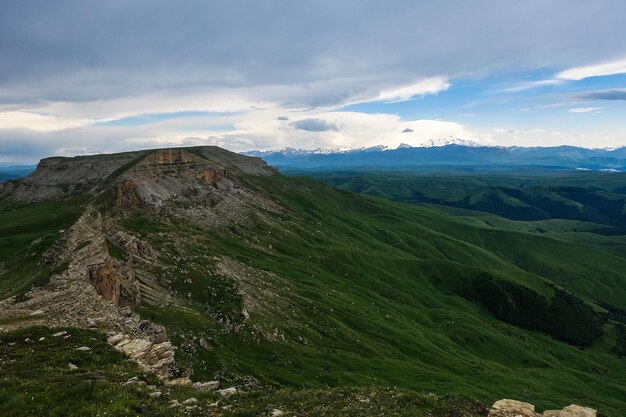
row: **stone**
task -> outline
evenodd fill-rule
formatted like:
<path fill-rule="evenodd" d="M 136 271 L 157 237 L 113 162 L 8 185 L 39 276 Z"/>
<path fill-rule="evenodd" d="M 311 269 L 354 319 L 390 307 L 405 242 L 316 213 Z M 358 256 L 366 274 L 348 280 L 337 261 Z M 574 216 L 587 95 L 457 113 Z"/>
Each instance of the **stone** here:
<path fill-rule="evenodd" d="M 52 335 L 54 337 L 59 337 L 67 335 L 67 331 L 61 331 L 59 332 L 58 332 Z"/>
<path fill-rule="evenodd" d="M 150 398 L 151 397 L 157 398 L 161 396 L 162 394 L 162 392 L 160 391 L 155 391 L 149 394 Z"/>
<path fill-rule="evenodd" d="M 285 413 L 285 412 L 279 409 L 273 409 L 270 414 L 271 417 L 279 417 L 284 415 Z"/>
<path fill-rule="evenodd" d="M 561 410 L 546 410 L 545 412 L 544 410 L 542 417 L 560 417 L 561 415 Z"/>
<path fill-rule="evenodd" d="M 44 314 L 44 311 L 39 309 L 40 310 L 36 310 L 30 313 L 29 316 L 33 316 L 42 315 Z"/>
<path fill-rule="evenodd" d="M 204 338 L 200 338 L 199 341 L 200 346 L 204 349 L 207 350 L 209 350 L 210 349 L 208 344 L 206 340 Z"/>
<path fill-rule="evenodd" d="M 170 386 L 189 385 L 191 385 L 191 380 L 187 377 L 183 378 L 176 378 L 168 380 L 165 383 Z"/>
<path fill-rule="evenodd" d="M 495 402 L 489 412 L 488 417 L 541 417 L 537 412 L 536 414 L 534 405 L 519 401 L 508 399 L 503 399 Z"/>
<path fill-rule="evenodd" d="M 122 334 L 115 334 L 107 338 L 107 342 L 112 345 L 116 345 L 126 337 Z"/>
<path fill-rule="evenodd" d="M 77 368 L 79 367 L 74 364 L 70 362 L 69 364 L 68 362 L 68 367 L 70 370 L 74 370 L 79 369 Z"/>
<path fill-rule="evenodd" d="M 199 402 L 196 398 L 192 397 L 187 399 L 182 402 L 182 405 L 187 406 L 193 406 L 198 404 Z"/>
<path fill-rule="evenodd" d="M 86 352 L 91 351 L 91 348 L 86 346 L 82 346 L 77 348 L 76 349 L 76 350 Z"/>
<path fill-rule="evenodd" d="M 218 389 L 220 384 L 219 381 L 210 381 L 206 382 L 197 382 L 193 383 L 194 388 L 195 388 L 201 391 L 214 391 Z"/>
<path fill-rule="evenodd" d="M 574 404 L 571 404 L 563 409 L 558 417 L 596 417 L 596 410 L 591 408 L 579 406 Z"/>
<path fill-rule="evenodd" d="M 217 391 L 219 394 L 225 397 L 228 397 L 237 393 L 237 389 L 234 387 L 230 387 L 228 388 L 222 389 Z"/>

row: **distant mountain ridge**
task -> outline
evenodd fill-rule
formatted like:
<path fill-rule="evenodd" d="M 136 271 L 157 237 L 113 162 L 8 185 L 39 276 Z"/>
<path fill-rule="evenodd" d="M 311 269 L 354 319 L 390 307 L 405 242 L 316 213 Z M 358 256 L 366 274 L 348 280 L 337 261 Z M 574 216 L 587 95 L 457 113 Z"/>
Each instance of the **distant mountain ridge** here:
<path fill-rule="evenodd" d="M 368 168 L 398 170 L 413 170 L 421 167 L 448 166 L 498 167 L 506 169 L 508 167 L 544 167 L 552 170 L 575 169 L 606 170 L 626 171 L 626 147 L 614 149 L 592 149 L 567 145 L 551 147 L 487 146 L 471 141 L 453 138 L 438 140 L 431 140 L 417 146 L 402 144 L 393 150 L 383 145 L 371 147 L 347 150 L 307 150 L 288 148 L 272 151 L 250 151 L 243 154 L 263 158 L 266 162 L 279 168 L 294 169 L 351 169 Z"/>

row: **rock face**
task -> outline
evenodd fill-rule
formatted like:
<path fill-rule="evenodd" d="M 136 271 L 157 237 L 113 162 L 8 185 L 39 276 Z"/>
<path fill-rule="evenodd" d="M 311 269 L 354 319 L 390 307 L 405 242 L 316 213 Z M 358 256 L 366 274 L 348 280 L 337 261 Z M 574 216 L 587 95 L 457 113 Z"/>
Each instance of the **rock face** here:
<path fill-rule="evenodd" d="M 112 303 L 117 306 L 138 306 L 140 302 L 140 293 L 138 284 L 135 279 L 133 269 L 126 266 L 120 265 L 118 261 L 108 256 L 103 263 L 90 266 L 87 271 L 87 278 L 101 296 Z"/>
<path fill-rule="evenodd" d="M 205 228 L 214 229 L 230 224 L 246 225 L 260 211 L 279 212 L 283 209 L 266 197 L 239 184 L 238 175 L 251 173 L 263 175 L 270 175 L 276 172 L 262 161 L 228 153 L 222 150 L 206 152 L 206 148 L 194 148 L 194 152 L 181 149 L 168 149 L 154 151 L 143 157 L 116 178 L 113 187 L 115 206 L 120 211 L 137 208 L 147 211 L 156 216 L 163 216 L 169 218 L 186 218 Z"/>
<path fill-rule="evenodd" d="M 531 404 L 519 401 L 508 399 L 503 399 L 495 402 L 489 412 L 488 417 L 596 417 L 596 410 L 590 408 L 578 406 L 573 404 L 566 407 L 561 410 L 548 410 L 541 414 L 535 412 L 535 407 Z"/>

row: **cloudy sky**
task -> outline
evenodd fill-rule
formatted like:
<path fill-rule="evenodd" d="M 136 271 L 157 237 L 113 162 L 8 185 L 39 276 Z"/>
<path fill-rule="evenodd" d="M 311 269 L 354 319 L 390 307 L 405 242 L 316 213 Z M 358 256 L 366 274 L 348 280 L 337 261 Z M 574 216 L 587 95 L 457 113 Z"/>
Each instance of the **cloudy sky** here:
<path fill-rule="evenodd" d="M 325 0 L 305 1 L 245 0 L 160 1 L 148 0 L 43 0 L 0 1 L 0 163 L 30 163 L 44 156 L 108 152 L 160 146 L 213 144 L 237 151 L 288 147 L 307 148 L 349 148 L 382 144 L 392 146 L 451 136 L 497 145 L 574 145 L 590 147 L 626 146 L 626 3 L 622 0 L 429 1 Z"/>

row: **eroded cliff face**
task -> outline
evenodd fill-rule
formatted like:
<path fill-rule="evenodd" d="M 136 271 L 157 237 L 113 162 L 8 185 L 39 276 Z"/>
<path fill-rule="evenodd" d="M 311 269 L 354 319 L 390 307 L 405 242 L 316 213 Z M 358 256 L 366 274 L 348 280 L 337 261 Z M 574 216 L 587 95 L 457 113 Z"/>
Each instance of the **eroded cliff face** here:
<path fill-rule="evenodd" d="M 185 150 L 177 149 L 153 151 L 117 178 L 113 187 L 115 207 L 124 210 L 139 208 L 147 210 L 156 216 L 162 216 L 170 218 L 184 218 L 195 222 L 198 226 L 212 229 L 232 224 L 244 225 L 250 223 L 252 217 L 263 211 L 278 213 L 282 211 L 281 207 L 268 198 L 241 185 L 237 179 L 237 174 L 232 174 L 230 170 Z M 275 173 L 272 169 L 266 166 L 256 168 L 266 175 Z"/>
<path fill-rule="evenodd" d="M 94 287 L 100 296 L 117 306 L 130 306 L 135 307 L 140 304 L 140 292 L 138 282 L 135 280 L 134 271 L 130 266 L 120 264 L 118 261 L 108 256 L 104 262 L 99 264 L 90 266 L 87 271 L 87 279 Z"/>

